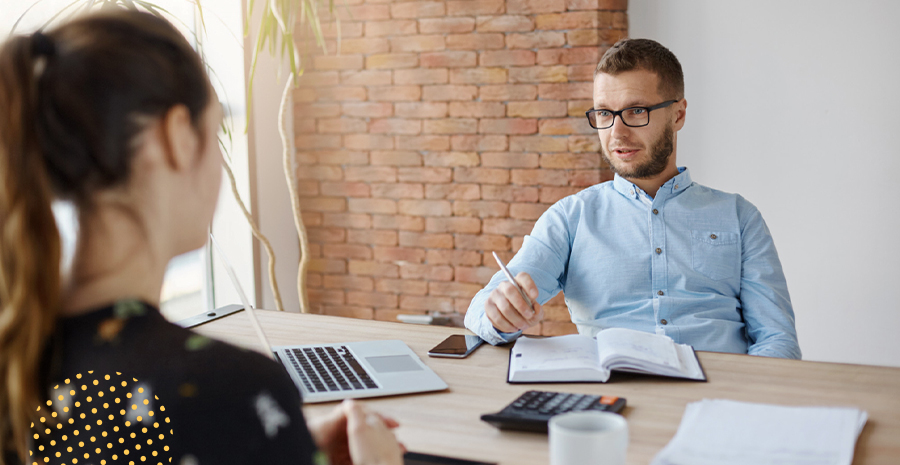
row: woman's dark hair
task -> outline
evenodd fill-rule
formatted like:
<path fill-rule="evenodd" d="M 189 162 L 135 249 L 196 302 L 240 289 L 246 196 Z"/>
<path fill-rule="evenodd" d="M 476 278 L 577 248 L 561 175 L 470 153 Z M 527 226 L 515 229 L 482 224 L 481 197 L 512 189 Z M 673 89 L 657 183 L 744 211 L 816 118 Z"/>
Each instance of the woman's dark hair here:
<path fill-rule="evenodd" d="M 54 199 L 71 200 L 80 210 L 90 209 L 95 192 L 125 184 L 130 176 L 133 156 L 139 145 L 138 136 L 149 124 L 175 106 L 184 105 L 189 111 L 196 131 L 202 131 L 201 120 L 212 95 L 203 64 L 184 37 L 169 22 L 146 13 L 116 10 L 81 17 L 43 33 L 12 37 L 0 47 L 0 465 L 6 452 L 14 451 L 25 461 L 30 422 L 35 420 L 37 407 L 46 394 L 41 382 L 40 365 L 57 317 L 60 297 L 60 237 L 51 208 Z"/>

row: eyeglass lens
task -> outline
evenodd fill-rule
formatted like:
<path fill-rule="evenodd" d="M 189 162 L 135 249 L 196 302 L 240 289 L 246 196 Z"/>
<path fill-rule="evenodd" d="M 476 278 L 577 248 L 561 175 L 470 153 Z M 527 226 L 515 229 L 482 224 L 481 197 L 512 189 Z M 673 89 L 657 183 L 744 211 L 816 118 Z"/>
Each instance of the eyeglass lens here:
<path fill-rule="evenodd" d="M 622 111 L 621 116 L 622 121 L 628 126 L 636 127 L 648 125 L 650 112 L 645 108 L 630 108 Z M 607 128 L 613 125 L 615 116 L 612 111 L 597 111 L 589 113 L 591 120 L 592 126 L 599 128 Z"/>

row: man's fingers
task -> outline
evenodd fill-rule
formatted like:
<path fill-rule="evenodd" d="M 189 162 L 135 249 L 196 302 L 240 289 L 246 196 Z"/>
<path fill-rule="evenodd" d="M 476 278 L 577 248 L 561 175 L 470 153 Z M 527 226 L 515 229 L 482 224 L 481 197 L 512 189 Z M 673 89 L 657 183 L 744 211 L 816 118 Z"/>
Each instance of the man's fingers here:
<path fill-rule="evenodd" d="M 521 272 L 516 275 L 515 279 L 523 289 L 532 301 L 532 302 L 536 301 L 539 295 L 539 291 L 536 285 L 533 280 L 529 274 L 524 272 Z"/>
<path fill-rule="evenodd" d="M 485 312 L 489 320 L 496 329 L 502 332 L 514 332 L 518 331 L 518 327 L 508 320 L 500 310 L 496 304 L 495 299 L 501 300 L 505 302 L 505 299 L 501 296 L 496 298 L 493 293 L 492 293 L 485 305 Z"/>
<path fill-rule="evenodd" d="M 534 310 L 525 300 L 515 286 L 507 282 L 503 282 L 498 288 L 503 294 L 509 303 L 517 312 L 523 320 L 531 318 L 534 314 Z"/>

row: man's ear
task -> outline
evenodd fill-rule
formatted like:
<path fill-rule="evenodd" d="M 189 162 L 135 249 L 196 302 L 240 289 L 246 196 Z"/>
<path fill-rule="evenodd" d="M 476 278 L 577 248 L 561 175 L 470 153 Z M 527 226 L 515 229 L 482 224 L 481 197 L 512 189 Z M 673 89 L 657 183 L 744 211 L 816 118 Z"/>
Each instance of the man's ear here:
<path fill-rule="evenodd" d="M 200 141 L 195 129 L 192 124 L 189 110 L 183 105 L 175 105 L 165 114 L 162 121 L 162 128 L 165 145 L 165 159 L 168 165 L 174 170 L 179 171 L 191 166 L 198 151 Z"/>
<path fill-rule="evenodd" d="M 684 126 L 686 118 L 686 113 L 687 101 L 684 97 L 680 102 L 675 103 L 676 108 L 675 110 L 676 114 L 676 118 L 674 126 L 675 131 L 680 130 Z"/>

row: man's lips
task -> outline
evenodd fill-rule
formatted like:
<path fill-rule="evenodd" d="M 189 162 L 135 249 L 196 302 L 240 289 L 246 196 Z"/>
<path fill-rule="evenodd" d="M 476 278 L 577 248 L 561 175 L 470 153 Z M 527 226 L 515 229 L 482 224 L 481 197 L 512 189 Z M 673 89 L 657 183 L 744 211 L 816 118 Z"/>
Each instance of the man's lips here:
<path fill-rule="evenodd" d="M 620 147 L 612 150 L 616 157 L 623 160 L 627 160 L 635 156 L 640 149 L 636 148 L 626 147 Z"/>

